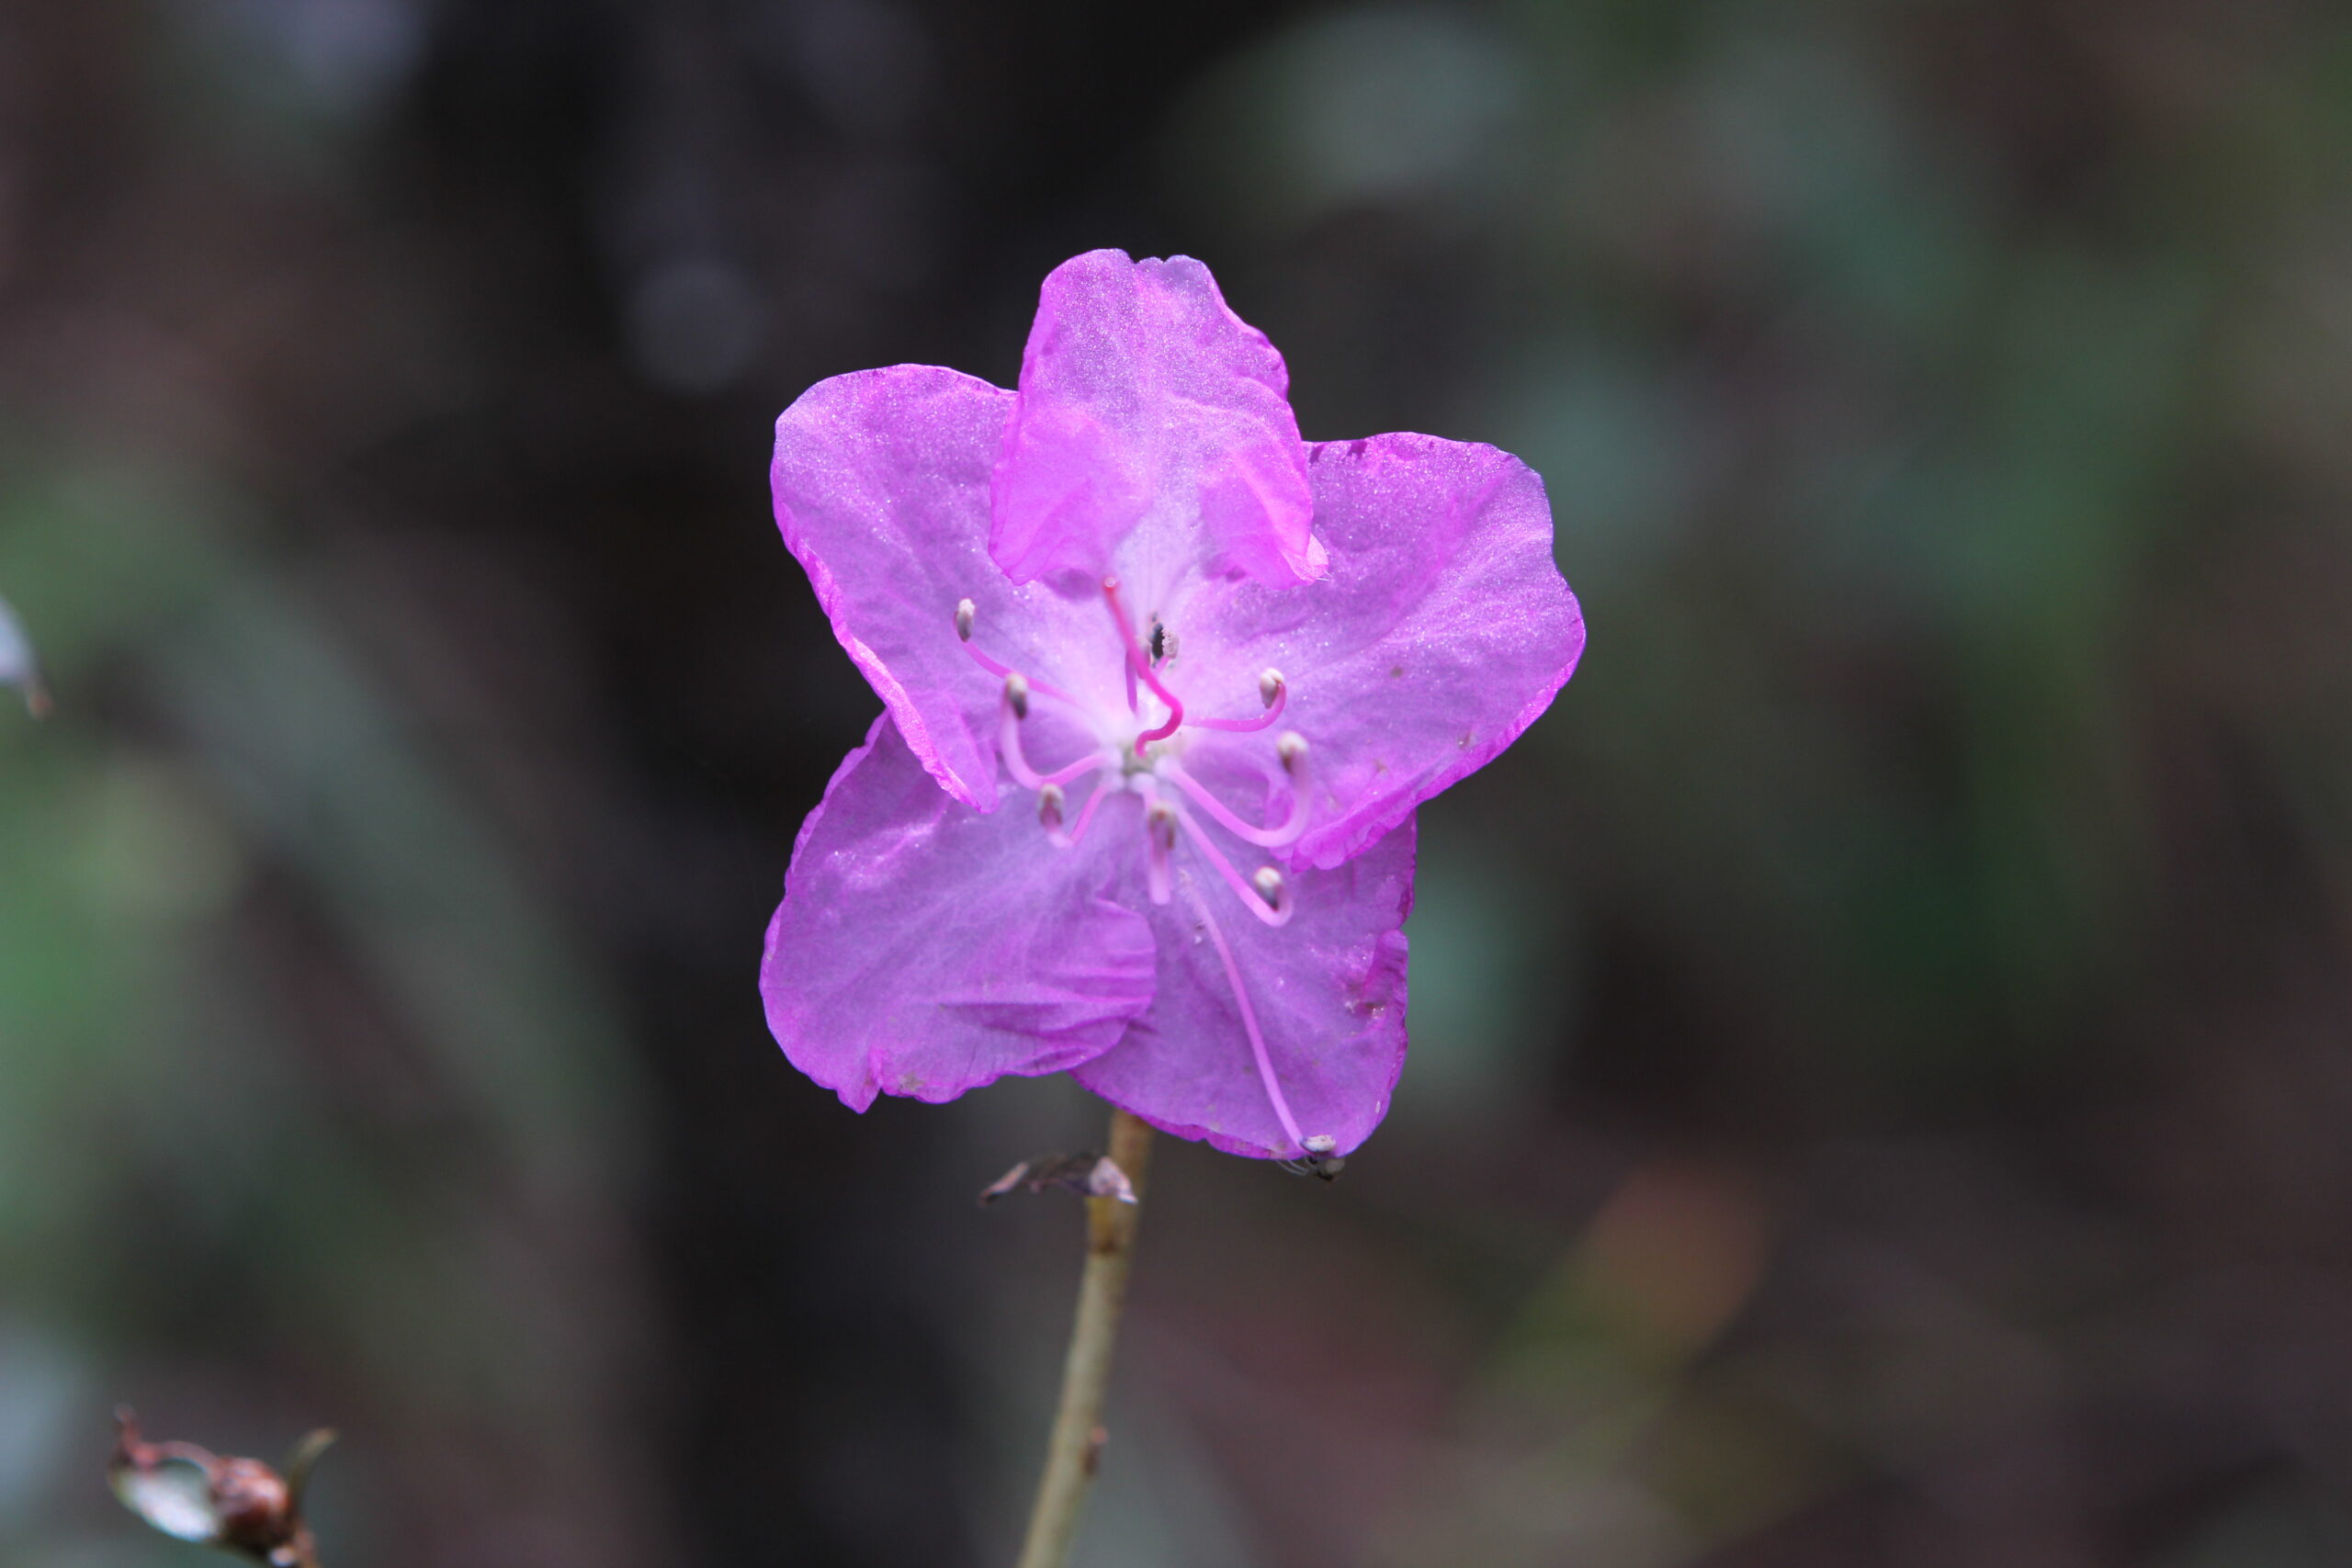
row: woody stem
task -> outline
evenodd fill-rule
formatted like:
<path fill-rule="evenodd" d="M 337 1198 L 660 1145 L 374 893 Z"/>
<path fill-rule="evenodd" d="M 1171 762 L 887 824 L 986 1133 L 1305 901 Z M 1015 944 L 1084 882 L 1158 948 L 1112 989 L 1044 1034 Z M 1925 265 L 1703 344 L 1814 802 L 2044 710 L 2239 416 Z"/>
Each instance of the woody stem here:
<path fill-rule="evenodd" d="M 1151 1126 L 1123 1110 L 1113 1111 L 1109 1156 L 1128 1179 L 1138 1203 L 1127 1204 L 1108 1197 L 1087 1198 L 1089 1246 L 1071 1337 L 1066 1356 L 1059 1404 L 1019 1568 L 1065 1568 L 1075 1539 L 1079 1519 L 1105 1436 L 1101 1420 L 1131 1262 L 1152 1136 Z"/>

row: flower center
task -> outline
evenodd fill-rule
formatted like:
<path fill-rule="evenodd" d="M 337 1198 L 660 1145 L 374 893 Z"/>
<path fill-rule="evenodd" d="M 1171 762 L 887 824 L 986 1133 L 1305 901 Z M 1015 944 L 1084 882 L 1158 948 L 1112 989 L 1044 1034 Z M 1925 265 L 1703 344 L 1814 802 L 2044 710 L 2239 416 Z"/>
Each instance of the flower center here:
<path fill-rule="evenodd" d="M 1102 597 L 1116 636 L 1127 714 L 1104 715 L 1062 688 L 993 658 L 973 641 L 978 609 L 968 597 L 955 608 L 955 627 L 969 657 L 1001 682 L 998 746 L 1006 769 L 1019 785 L 1036 793 L 1038 822 L 1050 844 L 1064 851 L 1082 841 L 1105 798 L 1128 791 L 1142 797 L 1146 892 L 1155 905 L 1169 905 L 1180 888 L 1218 955 L 1270 1103 L 1300 1158 L 1313 1158 L 1334 1146 L 1329 1136 L 1303 1134 L 1283 1093 L 1234 952 L 1191 874 L 1178 861 L 1180 846 L 1198 856 L 1253 916 L 1272 928 L 1288 925 L 1296 908 L 1290 880 L 1278 865 L 1263 863 L 1245 878 L 1203 820 L 1249 846 L 1279 851 L 1297 841 L 1306 829 L 1309 807 L 1307 740 L 1293 729 L 1272 737 L 1268 778 L 1283 815 L 1271 826 L 1250 823 L 1182 765 L 1190 731 L 1248 737 L 1272 729 L 1287 706 L 1288 683 L 1281 672 L 1269 667 L 1258 678 L 1261 713 L 1241 718 L 1192 712 L 1162 676 L 1178 656 L 1178 635 L 1154 613 L 1144 617 L 1140 630 L 1115 577 L 1102 584 Z M 1059 704 L 1093 731 L 1099 749 L 1048 773 L 1032 766 L 1022 745 L 1024 724 L 1038 697 Z M 1068 786 L 1091 774 L 1096 782 L 1073 822 L 1068 821 Z"/>

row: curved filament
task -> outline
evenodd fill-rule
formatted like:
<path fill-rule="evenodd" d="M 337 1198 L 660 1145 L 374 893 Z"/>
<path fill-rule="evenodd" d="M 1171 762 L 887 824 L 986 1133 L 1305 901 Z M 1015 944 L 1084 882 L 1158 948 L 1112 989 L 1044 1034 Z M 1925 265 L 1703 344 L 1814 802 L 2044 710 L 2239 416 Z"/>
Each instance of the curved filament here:
<path fill-rule="evenodd" d="M 1295 907 L 1295 901 L 1286 897 L 1280 905 L 1270 904 L 1238 872 L 1187 812 L 1178 810 L 1177 818 L 1192 840 L 1244 905 L 1262 922 L 1277 929 L 1289 923 Z"/>
<path fill-rule="evenodd" d="M 982 668 L 1001 681 L 1008 679 L 1015 672 L 1013 669 L 987 654 L 971 642 L 966 640 L 961 645 L 968 655 Z M 1073 695 L 1046 682 L 1025 676 L 1032 691 L 1073 707 L 1082 706 Z"/>
<path fill-rule="evenodd" d="M 1066 847 L 1074 847 L 1082 840 L 1099 807 L 1110 791 L 1110 781 L 1106 778 L 1098 778 L 1095 787 L 1081 809 L 1076 823 L 1067 833 Z"/>
<path fill-rule="evenodd" d="M 1219 957 L 1238 1007 L 1261 1078 L 1277 1119 L 1295 1148 L 1304 1149 L 1306 1141 L 1282 1091 L 1235 957 L 1205 899 L 1187 875 L 1182 885 Z"/>
<path fill-rule="evenodd" d="M 1286 683 L 1277 689 L 1273 702 L 1257 717 L 1244 720 L 1194 717 L 1189 721 L 1193 727 L 1233 733 L 1251 733 L 1269 728 L 1278 720 L 1287 705 L 1288 687 Z"/>
<path fill-rule="evenodd" d="M 1246 841 L 1264 848 L 1276 849 L 1293 844 L 1304 834 L 1307 814 L 1304 795 L 1295 788 L 1290 791 L 1291 808 L 1281 827 L 1270 829 L 1251 827 L 1170 759 L 1162 763 L 1163 773 L 1220 825 Z"/>

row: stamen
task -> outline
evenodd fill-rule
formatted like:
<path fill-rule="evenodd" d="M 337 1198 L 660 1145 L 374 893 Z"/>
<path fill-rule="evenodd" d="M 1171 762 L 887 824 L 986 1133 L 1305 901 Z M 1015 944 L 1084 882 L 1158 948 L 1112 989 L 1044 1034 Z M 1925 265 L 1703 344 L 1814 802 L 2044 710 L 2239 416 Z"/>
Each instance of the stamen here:
<path fill-rule="evenodd" d="M 1091 753 L 1048 774 L 1038 774 L 1027 761 L 1021 738 L 1021 721 L 1026 716 L 1028 687 L 1017 672 L 1007 679 L 1000 706 L 1000 750 L 1007 770 L 1023 787 L 1039 790 L 1066 784 L 1116 761 L 1112 755 L 1100 751 Z"/>
<path fill-rule="evenodd" d="M 1066 847 L 1071 842 L 1069 836 L 1062 830 L 1066 795 L 1059 784 L 1046 784 L 1039 791 L 1038 819 L 1049 840 L 1057 847 Z"/>
<path fill-rule="evenodd" d="M 967 653 L 982 668 L 1000 680 L 1009 680 L 1017 673 L 1012 668 L 995 659 L 969 642 L 977 616 L 977 608 L 970 598 L 959 600 L 955 615 L 956 628 Z M 1080 706 L 1077 699 L 1066 692 L 1041 680 L 1028 682 L 1031 688 L 1036 693 L 1073 707 Z"/>
<path fill-rule="evenodd" d="M 1311 1174 L 1327 1182 L 1335 1179 L 1344 1168 L 1346 1160 L 1335 1154 L 1336 1139 L 1329 1134 L 1315 1134 L 1302 1141 L 1306 1156 L 1296 1166 L 1301 1173 Z"/>
<path fill-rule="evenodd" d="M 1277 1119 L 1293 1144 L 1307 1146 L 1275 1077 L 1270 1055 L 1232 952 L 1206 903 L 1188 876 L 1185 881 L 1186 893 L 1220 959 L 1232 989 L 1261 1078 Z"/>
<path fill-rule="evenodd" d="M 1176 808 L 1169 803 L 1153 798 L 1146 812 L 1148 848 L 1148 889 L 1150 899 L 1155 905 L 1167 905 L 1171 897 L 1170 858 L 1180 818 Z"/>
<path fill-rule="evenodd" d="M 1250 875 L 1250 883 L 1269 906 L 1279 909 L 1286 894 L 1286 882 L 1278 867 L 1269 864 L 1261 867 Z"/>
<path fill-rule="evenodd" d="M 1062 847 L 1074 847 L 1083 840 L 1099 807 L 1111 792 L 1111 779 L 1106 775 L 1098 778 L 1094 788 L 1081 810 L 1075 827 L 1070 830 Z"/>
<path fill-rule="evenodd" d="M 1121 598 L 1116 578 L 1105 578 L 1102 589 L 1117 626 L 1125 652 L 1130 682 L 1139 680 L 1170 709 L 1166 722 L 1136 737 L 1135 752 L 1141 757 L 1148 744 L 1173 735 L 1184 721 L 1183 703 L 1163 685 L 1138 645 L 1134 626 Z M 1131 683 L 1130 706 L 1135 706 Z"/>
<path fill-rule="evenodd" d="M 1160 763 L 1163 775 L 1192 797 L 1214 820 L 1244 840 L 1262 848 L 1278 849 L 1295 842 L 1305 831 L 1307 810 L 1304 794 L 1294 787 L 1288 791 L 1291 802 L 1289 813 L 1279 829 L 1254 829 L 1170 759 Z"/>
<path fill-rule="evenodd" d="M 1177 818 L 1198 850 L 1250 911 L 1266 925 L 1278 928 L 1288 924 L 1294 910 L 1283 886 L 1278 870 L 1270 866 L 1261 868 L 1259 876 L 1272 871 L 1276 879 L 1274 895 L 1261 896 L 1262 883 L 1244 879 L 1209 837 L 1187 814 L 1176 812 Z"/>
<path fill-rule="evenodd" d="M 1306 739 L 1295 731 L 1285 731 L 1277 739 L 1277 754 L 1285 772 L 1303 783 L 1309 749 Z"/>
<path fill-rule="evenodd" d="M 1194 727 L 1235 733 L 1250 733 L 1269 728 L 1279 719 L 1287 704 L 1287 684 L 1279 671 L 1269 668 L 1260 676 L 1259 688 L 1265 712 L 1252 719 L 1195 718 L 1189 720 Z"/>

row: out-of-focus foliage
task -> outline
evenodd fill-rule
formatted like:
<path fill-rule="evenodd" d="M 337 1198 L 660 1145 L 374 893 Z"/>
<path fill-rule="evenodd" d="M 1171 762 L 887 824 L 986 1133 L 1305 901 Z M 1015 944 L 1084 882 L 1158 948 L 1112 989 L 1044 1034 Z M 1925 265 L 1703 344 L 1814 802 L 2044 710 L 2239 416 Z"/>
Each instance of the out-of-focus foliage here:
<path fill-rule="evenodd" d="M 852 1119 L 776 1059 L 752 977 L 795 827 L 873 709 L 765 519 L 766 426 L 815 378 L 911 358 L 1012 379 L 1038 277 L 1087 246 L 1198 254 L 1285 353 L 1309 438 L 1419 428 L 1518 450 L 1544 473 L 1594 638 L 1583 670 L 1526 744 L 1423 816 L 1409 1066 L 1390 1123 L 1331 1189 L 1184 1147 L 1159 1156 L 1104 1488 L 1080 1551 L 1096 1564 L 2321 1565 L 2352 1551 L 2352 21 L 2324 5 L 1557 3 L 1128 8 L 815 0 L 566 6 L 543 0 L 111 0 L 0 11 L 0 589 L 40 651 L 56 709 L 40 724 L 0 704 L 0 1559 L 39 1565 L 185 1562 L 106 1501 L 104 1413 L 118 1397 L 225 1452 L 329 1421 L 347 1431 L 313 1510 L 334 1563 L 983 1562 L 1008 1556 L 1043 1427 L 1077 1242 L 1054 1195 L 972 1209 L 995 1173 L 1097 1135 L 1082 1098 L 1051 1082 Z"/>

